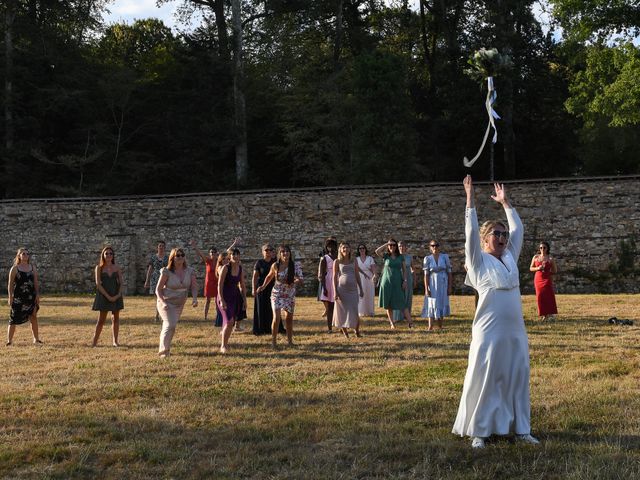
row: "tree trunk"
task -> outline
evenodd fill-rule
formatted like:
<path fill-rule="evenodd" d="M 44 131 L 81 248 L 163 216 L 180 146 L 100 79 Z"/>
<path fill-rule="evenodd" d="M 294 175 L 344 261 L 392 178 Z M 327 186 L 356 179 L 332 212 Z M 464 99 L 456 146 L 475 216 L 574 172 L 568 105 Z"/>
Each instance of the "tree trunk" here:
<path fill-rule="evenodd" d="M 343 0 L 337 0 L 336 21 L 336 33 L 334 47 L 333 57 L 334 71 L 338 71 L 340 67 L 340 55 L 342 46 L 343 28 Z"/>
<path fill-rule="evenodd" d="M 5 97 L 4 102 L 5 106 L 4 110 L 5 124 L 5 147 L 7 151 L 12 151 L 14 140 L 14 128 L 12 104 L 13 99 L 13 25 L 15 18 L 15 0 L 8 0 L 5 9 L 5 90 L 4 88 Z"/>
<path fill-rule="evenodd" d="M 243 48 L 243 36 L 241 12 L 241 0 L 232 0 L 232 20 L 234 36 L 233 88 L 234 96 L 234 114 L 236 177 L 238 186 L 246 185 L 248 173 L 247 134 L 246 125 L 246 103 L 244 93 Z"/>
<path fill-rule="evenodd" d="M 499 136 L 503 144 L 503 178 L 515 178 L 516 172 L 516 161 L 514 147 L 513 112 L 513 101 L 514 97 L 512 76 L 512 72 L 508 71 L 501 74 L 500 79 L 500 91 L 498 91 L 502 127 Z M 508 2 L 504 0 L 493 0 L 487 4 L 492 5 L 495 18 L 495 36 L 500 53 L 512 56 L 513 52 L 513 44 L 516 32 L 512 13 Z"/>
<path fill-rule="evenodd" d="M 230 55 L 228 35 L 224 7 L 224 0 L 214 0 L 213 8 L 215 15 L 215 20 L 218 33 L 218 43 L 219 41 L 218 51 L 221 58 L 225 61 L 230 61 Z"/>

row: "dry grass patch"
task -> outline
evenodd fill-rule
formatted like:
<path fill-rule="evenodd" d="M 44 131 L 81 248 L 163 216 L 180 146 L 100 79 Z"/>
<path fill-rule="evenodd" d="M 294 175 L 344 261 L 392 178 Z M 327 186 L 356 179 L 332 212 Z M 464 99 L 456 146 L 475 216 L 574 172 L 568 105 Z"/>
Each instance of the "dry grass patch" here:
<path fill-rule="evenodd" d="M 153 322 L 154 306 L 151 297 L 127 297 L 121 325 L 121 348 L 110 348 L 110 328 L 104 328 L 99 348 L 89 348 L 95 320 L 90 297 L 48 297 L 43 300 L 40 318 L 43 348 L 31 346 L 28 326 L 17 329 L 14 345 L 1 350 L 0 409 L 0 476 L 4 478 L 223 478 L 289 479 L 350 478 L 408 479 L 429 478 L 457 479 L 514 478 L 601 479 L 640 477 L 640 356 L 638 295 L 559 296 L 562 315 L 555 323 L 535 322 L 535 297 L 523 297 L 531 352 L 532 427 L 543 443 L 538 449 L 497 438 L 484 452 L 472 452 L 467 441 L 451 435 L 466 366 L 473 304 L 473 297 L 453 297 L 452 310 L 457 314 L 447 321 L 445 332 L 426 333 L 424 321 L 411 331 L 403 325 L 393 333 L 382 316 L 364 320 L 363 339 L 323 334 L 325 321 L 320 319 L 321 305 L 313 299 L 300 299 L 295 324 L 295 347 L 271 351 L 269 338 L 234 332 L 229 356 L 216 355 L 219 339 L 216 328 L 201 319 L 201 310 L 186 309 L 174 339 L 173 356 L 163 362 L 156 355 L 160 325 Z M 606 319 L 612 315 L 636 321 L 633 327 L 608 326 Z M 416 297 L 414 314 L 418 314 L 421 298 Z M 8 318 L 7 307 L 1 307 L 0 314 Z"/>

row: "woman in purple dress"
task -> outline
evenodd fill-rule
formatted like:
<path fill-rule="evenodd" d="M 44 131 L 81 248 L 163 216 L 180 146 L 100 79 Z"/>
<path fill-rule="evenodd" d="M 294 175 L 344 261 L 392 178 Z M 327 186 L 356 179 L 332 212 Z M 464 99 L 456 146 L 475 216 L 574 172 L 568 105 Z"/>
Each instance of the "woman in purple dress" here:
<path fill-rule="evenodd" d="M 246 310 L 246 292 L 245 279 L 240 260 L 240 250 L 237 248 L 232 248 L 229 263 L 222 268 L 219 273 L 218 284 L 218 308 L 222 316 L 222 323 L 221 342 L 220 353 L 227 353 L 228 347 L 228 342 L 234 326 L 239 314 L 242 310 Z"/>

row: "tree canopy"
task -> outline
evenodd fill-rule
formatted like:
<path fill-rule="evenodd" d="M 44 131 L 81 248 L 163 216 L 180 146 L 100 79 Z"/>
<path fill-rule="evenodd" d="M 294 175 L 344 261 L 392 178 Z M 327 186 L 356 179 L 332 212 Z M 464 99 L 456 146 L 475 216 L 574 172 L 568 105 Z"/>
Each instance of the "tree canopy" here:
<path fill-rule="evenodd" d="M 477 50 L 495 48 L 510 59 L 510 67 L 496 77 L 498 142 L 495 146 L 496 178 L 535 178 L 555 176 L 638 173 L 640 146 L 640 51 L 636 42 L 640 25 L 639 0 L 549 0 L 553 26 L 561 27 L 562 37 L 542 28 L 531 0 L 420 0 L 415 10 L 404 0 L 183 0 L 179 10 L 181 23 L 197 13 L 203 20 L 195 30 L 173 31 L 156 18 L 140 19 L 131 24 L 106 24 L 103 15 L 111 0 L 7 0 L 0 5 L 2 54 L 0 70 L 4 83 L 2 99 L 0 192 L 4 198 L 169 193 L 234 189 L 457 180 L 468 171 L 481 180 L 489 178 L 488 151 L 469 170 L 463 166 L 462 157 L 474 154 L 486 128 L 485 87 L 464 73 Z M 240 151 L 249 166 L 241 182 L 237 173 Z M 15 182 L 26 175 L 28 182 Z"/>

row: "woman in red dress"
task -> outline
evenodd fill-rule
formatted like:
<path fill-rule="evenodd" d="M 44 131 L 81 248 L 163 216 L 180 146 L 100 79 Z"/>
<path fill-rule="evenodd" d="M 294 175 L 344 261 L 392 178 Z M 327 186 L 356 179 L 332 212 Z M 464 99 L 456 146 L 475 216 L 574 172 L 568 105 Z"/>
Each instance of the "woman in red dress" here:
<path fill-rule="evenodd" d="M 557 309 L 552 278 L 557 272 L 557 266 L 554 258 L 550 256 L 550 249 L 548 241 L 541 241 L 539 247 L 539 253 L 533 256 L 530 267 L 530 272 L 535 272 L 534 281 L 539 315 L 543 321 L 557 314 Z"/>

